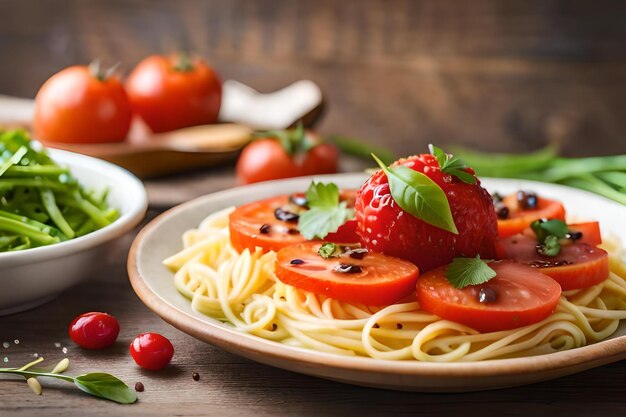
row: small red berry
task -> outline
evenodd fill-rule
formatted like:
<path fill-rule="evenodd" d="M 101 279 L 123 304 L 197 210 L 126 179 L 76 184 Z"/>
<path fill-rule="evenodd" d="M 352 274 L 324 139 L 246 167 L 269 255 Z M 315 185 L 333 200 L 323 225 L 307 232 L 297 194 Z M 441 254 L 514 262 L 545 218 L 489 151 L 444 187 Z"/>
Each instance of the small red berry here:
<path fill-rule="evenodd" d="M 86 349 L 100 349 L 108 347 L 115 343 L 120 329 L 119 324 L 116 318 L 106 313 L 98 312 L 88 312 L 80 315 L 73 319 L 69 326 L 69 337 L 79 346 Z"/>
<path fill-rule="evenodd" d="M 130 345 L 130 353 L 136 363 L 141 367 L 150 370 L 159 370 L 165 367 L 172 359 L 174 352 L 174 348 L 170 341 L 162 335 L 155 333 L 144 333 L 136 336 Z"/>

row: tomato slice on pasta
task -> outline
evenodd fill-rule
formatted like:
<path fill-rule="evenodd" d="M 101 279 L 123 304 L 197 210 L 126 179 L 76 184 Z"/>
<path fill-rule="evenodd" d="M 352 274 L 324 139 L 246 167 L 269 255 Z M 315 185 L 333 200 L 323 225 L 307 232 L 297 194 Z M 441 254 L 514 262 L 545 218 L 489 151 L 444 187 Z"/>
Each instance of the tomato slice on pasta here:
<path fill-rule="evenodd" d="M 343 301 L 368 305 L 389 305 L 413 293 L 419 274 L 418 268 L 413 264 L 405 260 L 373 252 L 361 253 L 355 257 L 348 252 L 336 257 L 324 259 L 317 253 L 322 242 L 307 242 L 284 248 L 277 253 L 275 274 L 277 278 L 284 283 L 316 294 Z"/>
<path fill-rule="evenodd" d="M 481 332 L 489 332 L 512 329 L 539 322 L 553 313 L 559 301 L 561 288 L 553 279 L 525 265 L 507 261 L 489 263 L 497 273 L 496 277 L 483 284 L 458 289 L 452 286 L 444 275 L 446 266 L 430 271 L 421 276 L 417 284 L 417 295 L 421 308 L 444 319 L 463 324 Z M 485 296 L 486 302 L 480 302 L 481 291 Z"/>
<path fill-rule="evenodd" d="M 584 243 L 593 246 L 597 246 L 602 243 L 602 239 L 600 229 L 599 222 L 587 222 L 583 223 L 567 224 L 570 233 L 580 233 L 583 235 L 575 241 L 577 243 Z M 536 236 L 535 232 L 529 227 L 524 230 L 523 234 L 530 237 L 535 238 Z"/>
<path fill-rule="evenodd" d="M 565 220 L 565 210 L 562 204 L 557 201 L 537 196 L 536 201 L 536 208 L 532 209 L 525 209 L 522 204 L 518 201 L 517 192 L 504 197 L 501 204 L 509 211 L 506 219 L 498 218 L 498 233 L 501 238 L 508 237 L 523 232 L 534 221 L 540 219 L 552 219 Z"/>
<path fill-rule="evenodd" d="M 240 252 L 247 248 L 251 251 L 260 246 L 264 252 L 277 251 L 283 248 L 306 240 L 299 232 L 297 228 L 298 220 L 298 214 L 308 209 L 304 206 L 298 206 L 299 200 L 304 200 L 304 195 L 300 193 L 292 196 L 288 195 L 283 195 L 255 202 L 238 207 L 229 215 L 229 229 L 231 243 L 236 250 Z M 327 236 L 327 240 L 339 243 L 352 243 L 360 241 L 356 235 L 356 222 L 348 221 L 335 232 Z M 346 190 L 341 192 L 341 200 L 347 202 L 348 207 L 354 207 L 356 190 Z M 282 210 L 281 214 L 276 212 Z"/>
<path fill-rule="evenodd" d="M 520 234 L 504 239 L 499 242 L 497 250 L 500 258 L 513 260 L 530 266 L 549 276 L 559 283 L 564 291 L 569 290 L 586 288 L 601 283 L 609 277 L 609 262 L 608 253 L 602 249 L 583 243 L 574 243 L 561 246 L 560 253 L 554 257 L 550 257 L 539 254 L 536 248 L 537 242 L 535 238 Z"/>

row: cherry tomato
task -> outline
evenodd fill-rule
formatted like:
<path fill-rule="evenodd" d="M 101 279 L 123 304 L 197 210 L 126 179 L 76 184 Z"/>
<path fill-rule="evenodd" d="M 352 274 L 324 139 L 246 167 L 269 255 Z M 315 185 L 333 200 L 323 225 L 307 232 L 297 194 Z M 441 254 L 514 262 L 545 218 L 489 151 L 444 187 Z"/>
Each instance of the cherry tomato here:
<path fill-rule="evenodd" d="M 170 363 L 174 353 L 174 347 L 168 339 L 157 333 L 144 333 L 136 336 L 130 345 L 130 353 L 136 363 L 141 367 L 150 370 L 160 370 Z"/>
<path fill-rule="evenodd" d="M 452 286 L 445 277 L 445 265 L 422 275 L 417 284 L 417 295 L 421 308 L 444 319 L 464 324 L 481 332 L 489 332 L 512 329 L 539 322 L 553 313 L 559 301 L 561 289 L 554 280 L 530 267 L 512 262 L 491 262 L 489 266 L 496 271 L 497 275 L 486 283 L 458 289 Z M 487 302 L 479 302 L 480 291 L 489 295 L 485 297 Z"/>
<path fill-rule="evenodd" d="M 169 57 L 153 55 L 140 62 L 130 74 L 126 84 L 127 91 L 134 111 L 143 119 L 153 132 L 163 132 L 196 125 L 215 123 L 218 117 L 221 103 L 222 89 L 221 82 L 215 71 L 203 61 L 197 58 L 191 59 L 182 55 Z"/>
<path fill-rule="evenodd" d="M 552 219 L 565 220 L 565 210 L 562 204 L 558 201 L 536 196 L 536 208 L 531 209 L 525 208 L 518 198 L 518 193 L 514 193 L 503 197 L 502 204 L 508 211 L 506 218 L 498 218 L 498 233 L 501 238 L 511 236 L 520 233 L 529 226 L 534 221 L 540 219 Z"/>
<path fill-rule="evenodd" d="M 560 252 L 556 257 L 550 257 L 539 254 L 536 248 L 537 242 L 536 238 L 519 234 L 502 240 L 498 243 L 498 253 L 500 258 L 511 259 L 530 266 L 549 276 L 559 283 L 564 291 L 568 290 L 586 288 L 601 283 L 609 277 L 609 260 L 607 252 L 602 249 L 583 243 L 562 244 Z"/>
<path fill-rule="evenodd" d="M 488 192 L 480 186 L 479 180 L 475 185 L 467 184 L 450 175 L 442 173 L 434 156 L 423 154 L 394 162 L 393 166 L 403 165 L 426 175 L 439 185 L 446 194 L 455 224 L 458 230 L 458 235 L 435 227 L 411 215 L 400 208 L 391 196 L 387 176 L 381 171 L 376 172 L 358 191 L 355 206 L 355 213 L 358 224 L 357 231 L 361 238 L 361 244 L 367 249 L 408 260 L 416 264 L 423 272 L 451 262 L 454 257 L 461 256 L 473 257 L 480 253 L 483 258 L 492 258 L 495 254 L 495 243 L 497 236 L 497 226 L 496 217 L 491 198 Z"/>
<path fill-rule="evenodd" d="M 241 252 L 246 248 L 253 252 L 256 247 L 261 247 L 264 252 L 271 251 L 277 251 L 283 248 L 306 240 L 297 230 L 298 214 L 308 209 L 291 202 L 288 195 L 283 195 L 240 206 L 229 215 L 229 227 L 231 244 L 237 251 Z M 354 224 L 349 221 L 338 229 L 337 232 L 329 234 L 325 240 L 339 243 L 353 243 L 358 242 L 353 230 Z M 355 191 L 351 190 L 341 192 L 340 199 L 347 202 L 348 208 L 353 206 Z M 304 200 L 304 195 L 300 193 L 292 196 L 296 199 Z M 282 210 L 283 214 L 277 214 L 277 210 Z"/>
<path fill-rule="evenodd" d="M 284 248 L 277 253 L 276 262 L 276 276 L 281 282 L 316 294 L 343 301 L 371 305 L 386 305 L 391 304 L 413 293 L 419 274 L 418 268 L 410 262 L 378 253 L 370 252 L 364 254 L 352 255 L 345 253 L 338 257 L 324 259 L 317 253 L 322 243 L 318 242 L 307 242 Z M 346 272 L 336 272 L 341 268 Z"/>
<path fill-rule="evenodd" d="M 68 332 L 71 339 L 79 346 L 86 349 L 100 349 L 108 347 L 114 344 L 118 336 L 120 328 L 116 318 L 106 313 L 98 312 L 89 312 L 80 315 L 73 319 L 69 326 Z"/>
<path fill-rule="evenodd" d="M 333 145 L 321 142 L 320 138 L 308 131 L 307 135 L 317 144 L 304 153 L 296 153 L 291 155 L 286 151 L 278 140 L 274 138 L 263 138 L 255 140 L 244 148 L 237 162 L 236 169 L 238 179 L 240 183 L 247 184 L 276 179 L 322 174 L 337 173 L 339 153 Z"/>
<path fill-rule="evenodd" d="M 121 83 L 115 76 L 105 77 L 96 70 L 85 66 L 71 66 L 54 75 L 43 84 L 35 98 L 34 131 L 36 137 L 44 142 L 87 143 L 116 142 L 123 141 L 129 131 L 132 115 L 130 103 Z"/>

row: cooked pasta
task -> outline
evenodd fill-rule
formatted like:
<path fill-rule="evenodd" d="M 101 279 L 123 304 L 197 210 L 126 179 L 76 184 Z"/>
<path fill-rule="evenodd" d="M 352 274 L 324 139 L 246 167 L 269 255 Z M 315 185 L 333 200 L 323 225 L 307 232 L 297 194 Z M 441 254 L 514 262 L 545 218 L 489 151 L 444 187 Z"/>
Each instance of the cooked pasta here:
<path fill-rule="evenodd" d="M 229 244 L 228 215 L 233 209 L 226 209 L 209 216 L 196 228 L 183 234 L 184 250 L 164 260 L 164 264 L 175 272 L 174 283 L 179 292 L 189 299 L 194 310 L 231 325 L 237 330 L 284 344 L 344 355 L 356 355 L 389 360 L 413 360 L 437 362 L 470 361 L 536 355 L 575 348 L 607 338 L 616 331 L 620 320 L 626 318 L 626 264 L 615 241 L 606 242 L 604 247 L 610 254 L 611 271 L 608 279 L 600 284 L 586 289 L 564 292 L 555 312 L 543 321 L 517 329 L 487 333 L 480 333 L 464 325 L 446 320 L 420 310 L 419 304 L 414 296 L 385 307 L 375 307 L 351 304 L 302 291 L 277 281 L 274 274 L 275 252 L 262 253 L 260 249 L 239 253 Z"/>

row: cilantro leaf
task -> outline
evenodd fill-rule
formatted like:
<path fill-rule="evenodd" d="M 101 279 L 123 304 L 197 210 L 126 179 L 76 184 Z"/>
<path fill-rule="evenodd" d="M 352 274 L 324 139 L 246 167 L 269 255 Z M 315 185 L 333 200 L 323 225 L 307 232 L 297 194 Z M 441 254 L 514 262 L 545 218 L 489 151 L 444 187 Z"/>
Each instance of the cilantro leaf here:
<path fill-rule="evenodd" d="M 347 207 L 347 202 L 340 202 L 340 197 L 339 190 L 336 184 L 332 183 L 325 184 L 313 181 L 309 187 L 306 194 L 309 210 L 300 214 L 298 224 L 298 229 L 303 236 L 307 239 L 311 239 L 318 238 L 322 239 L 330 233 L 336 232 L 340 226 L 344 224 L 347 220 L 354 218 L 354 210 Z"/>
<path fill-rule="evenodd" d="M 318 254 L 323 258 L 326 259 L 339 256 L 341 254 L 341 250 L 340 246 L 334 243 L 328 242 L 323 244 L 322 244 L 318 250 Z"/>
<path fill-rule="evenodd" d="M 496 272 L 483 260 L 477 254 L 476 258 L 454 258 L 451 264 L 445 269 L 445 275 L 451 285 L 456 288 L 461 289 L 468 286 L 481 284 L 488 281 L 496 276 Z"/>
<path fill-rule="evenodd" d="M 404 166 L 386 167 L 373 153 L 372 156 L 387 176 L 391 194 L 395 202 L 405 211 L 426 223 L 458 235 L 447 197 L 441 187 L 424 174 Z"/>
<path fill-rule="evenodd" d="M 430 144 L 429 147 L 430 152 L 438 161 L 441 171 L 454 176 L 465 183 L 470 184 L 476 184 L 477 180 L 476 177 L 465 170 L 469 167 L 463 160 L 450 154 L 446 154 L 442 149 Z"/>

